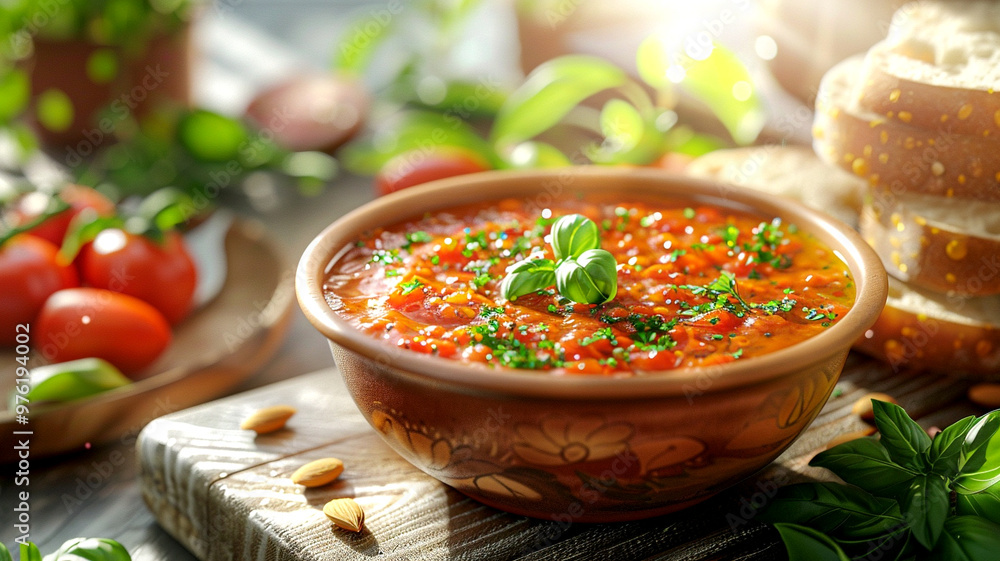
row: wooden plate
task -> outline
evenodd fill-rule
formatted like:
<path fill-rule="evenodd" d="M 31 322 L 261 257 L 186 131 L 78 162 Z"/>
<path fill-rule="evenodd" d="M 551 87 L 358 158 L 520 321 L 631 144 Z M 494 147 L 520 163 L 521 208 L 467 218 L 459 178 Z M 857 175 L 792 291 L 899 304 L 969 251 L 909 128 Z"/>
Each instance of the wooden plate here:
<path fill-rule="evenodd" d="M 18 424 L 12 411 L 0 410 L 0 433 L 6 438 L 31 438 L 30 456 L 34 458 L 77 450 L 118 439 L 131 443 L 143 426 L 156 417 L 215 398 L 231 389 L 254 372 L 276 352 L 287 330 L 294 301 L 292 269 L 259 225 L 236 220 L 225 237 L 227 276 L 218 295 L 175 328 L 172 345 L 149 369 L 153 374 L 130 385 L 87 398 L 61 404 L 30 406 L 29 425 Z M 11 348 L 0 352 L 0 392 L 5 402 L 12 390 L 17 362 Z M 15 462 L 17 451 L 7 446 L 0 448 L 0 462 Z M 13 431 L 32 431 L 32 435 L 15 435 Z M 32 356 L 29 367 L 41 364 Z"/>

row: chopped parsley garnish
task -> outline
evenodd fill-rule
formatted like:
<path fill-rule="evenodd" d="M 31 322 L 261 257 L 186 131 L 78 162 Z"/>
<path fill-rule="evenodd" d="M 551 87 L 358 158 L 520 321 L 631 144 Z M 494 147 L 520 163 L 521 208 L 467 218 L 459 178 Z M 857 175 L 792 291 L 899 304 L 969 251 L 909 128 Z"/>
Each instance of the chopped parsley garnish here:
<path fill-rule="evenodd" d="M 411 293 L 424 285 L 419 279 L 414 278 L 408 281 L 401 282 L 399 286 L 402 290 L 402 295 L 407 295 Z"/>
<path fill-rule="evenodd" d="M 402 262 L 402 258 L 400 257 L 398 249 L 391 249 L 387 250 L 383 249 L 378 249 L 373 252 L 369 262 L 384 265 L 388 265 Z"/>
<path fill-rule="evenodd" d="M 563 353 L 557 344 L 547 341 L 540 341 L 535 350 L 527 346 L 515 337 L 518 328 L 512 324 L 506 326 L 509 332 L 505 335 L 500 333 L 501 329 L 500 322 L 494 318 L 485 323 L 470 327 L 470 332 L 473 336 L 474 341 L 487 347 L 493 352 L 488 355 L 489 360 L 507 367 L 533 369 L 562 367 L 564 363 Z M 544 347 L 541 343 L 547 343 Z"/>
<path fill-rule="evenodd" d="M 405 234 L 406 243 L 401 248 L 409 252 L 413 243 L 427 243 L 433 240 L 432 236 L 428 233 L 424 231 L 416 231 L 414 232 L 409 232 Z"/>
<path fill-rule="evenodd" d="M 815 308 L 803 307 L 802 311 L 807 314 L 805 318 L 807 320 L 813 321 L 824 320 L 831 320 L 835 319 L 837 314 L 823 311 L 822 308 Z"/>
<path fill-rule="evenodd" d="M 586 337 L 580 341 L 580 345 L 587 346 L 601 340 L 606 340 L 611 341 L 613 346 L 617 343 L 616 337 L 611 327 L 606 327 L 597 330 L 590 336 Z"/>
<path fill-rule="evenodd" d="M 480 310 L 480 316 L 487 319 L 491 318 L 495 316 L 502 315 L 505 311 L 505 307 L 503 306 L 492 307 L 488 305 L 483 305 Z"/>

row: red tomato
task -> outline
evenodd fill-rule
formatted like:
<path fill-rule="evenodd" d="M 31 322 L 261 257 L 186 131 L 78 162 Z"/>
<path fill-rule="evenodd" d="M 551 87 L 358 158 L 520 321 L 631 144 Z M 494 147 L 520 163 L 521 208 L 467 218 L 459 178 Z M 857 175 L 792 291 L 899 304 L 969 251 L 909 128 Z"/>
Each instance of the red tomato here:
<path fill-rule="evenodd" d="M 197 276 L 194 263 L 184 244 L 183 238 L 176 232 L 167 232 L 162 245 L 144 236 L 133 234 L 120 229 L 108 229 L 99 233 L 96 238 L 82 249 L 79 260 L 82 279 L 87 285 L 133 296 L 150 304 L 162 313 L 171 324 L 175 324 L 188 315 L 192 308 Z"/>
<path fill-rule="evenodd" d="M 55 363 L 90 357 L 103 358 L 126 373 L 134 373 L 151 364 L 169 345 L 172 335 L 166 319 L 153 307 L 137 298 L 98 288 L 71 288 L 56 292 L 47 300 L 37 317 L 32 329 L 32 342 L 47 360 Z"/>
<path fill-rule="evenodd" d="M 17 325 L 31 323 L 49 296 L 60 289 L 78 286 L 77 273 L 72 266 L 60 264 L 57 259 L 58 249 L 52 244 L 42 239 L 26 235 L 18 235 L 7 241 L 0 249 L 0 345 L 15 345 Z"/>
<path fill-rule="evenodd" d="M 389 160 L 375 176 L 376 193 L 380 196 L 429 181 L 489 170 L 490 166 L 478 155 L 459 149 L 441 149 L 430 153 L 423 150 L 412 150 L 398 155 Z"/>
<path fill-rule="evenodd" d="M 115 204 L 95 190 L 88 187 L 70 184 L 63 188 L 57 196 L 70 205 L 70 208 L 51 217 L 29 231 L 33 235 L 51 242 L 57 246 L 61 246 L 71 220 L 78 214 L 86 209 L 92 209 L 102 216 L 112 215 L 115 211 Z M 33 220 L 43 213 L 48 206 L 51 199 L 48 194 L 37 192 L 26 195 L 18 200 L 14 209 L 17 224 L 22 225 Z"/>

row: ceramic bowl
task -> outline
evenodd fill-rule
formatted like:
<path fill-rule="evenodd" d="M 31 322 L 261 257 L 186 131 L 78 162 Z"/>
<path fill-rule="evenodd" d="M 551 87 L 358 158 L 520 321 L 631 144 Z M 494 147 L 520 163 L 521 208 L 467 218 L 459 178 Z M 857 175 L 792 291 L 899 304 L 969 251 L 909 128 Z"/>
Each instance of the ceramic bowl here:
<path fill-rule="evenodd" d="M 510 512 L 551 519 L 592 522 L 638 519 L 678 510 L 697 503 L 757 472 L 784 451 L 818 414 L 832 392 L 852 342 L 874 323 L 887 298 L 886 274 L 878 258 L 862 239 L 846 226 L 795 203 L 746 190 L 645 169 L 573 168 L 553 171 L 487 172 L 439 181 L 384 197 L 353 211 L 324 230 L 305 251 L 297 269 L 296 288 L 300 305 L 310 322 L 329 340 L 333 356 L 358 408 L 390 447 L 427 474 L 482 502 Z M 457 205 L 514 196 L 544 207 L 554 200 L 589 192 L 620 193 L 623 199 L 674 198 L 777 216 L 816 236 L 843 257 L 857 284 L 857 298 L 851 310 L 828 330 L 804 342 L 770 354 L 709 368 L 676 370 L 633 377 L 558 377 L 535 371 L 508 369 L 491 370 L 395 348 L 357 331 L 330 309 L 322 294 L 326 270 L 339 251 L 368 230 Z"/>

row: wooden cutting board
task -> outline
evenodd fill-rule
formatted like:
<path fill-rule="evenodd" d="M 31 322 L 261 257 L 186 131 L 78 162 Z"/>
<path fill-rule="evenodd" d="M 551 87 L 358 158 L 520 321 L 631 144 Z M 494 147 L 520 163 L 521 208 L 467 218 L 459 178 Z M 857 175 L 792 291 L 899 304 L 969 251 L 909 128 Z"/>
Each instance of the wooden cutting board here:
<path fill-rule="evenodd" d="M 966 415 L 983 413 L 965 400 L 966 383 L 932 375 L 894 374 L 886 365 L 852 354 L 830 402 L 810 428 L 768 469 L 734 488 L 683 512 L 643 521 L 611 524 L 587 524 L 532 519 L 501 512 L 468 498 L 419 471 L 386 447 L 355 407 L 334 367 L 166 416 L 149 423 L 137 441 L 143 497 L 161 525 L 202 561 L 289 561 L 386 559 L 401 560 L 485 559 L 498 560 L 599 559 L 609 561 L 640 559 L 689 560 L 702 559 L 765 560 L 786 558 L 773 528 L 753 521 L 749 503 L 761 500 L 779 484 L 829 477 L 827 471 L 808 467 L 808 460 L 835 436 L 867 426 L 850 412 L 853 403 L 871 390 L 892 394 L 924 427 L 944 426 Z M 330 456 L 342 459 L 347 468 L 335 484 L 308 490 L 289 481 L 292 472 L 307 461 Z M 299 409 L 283 431 L 259 436 L 237 427 L 256 408 L 285 403 Z M 353 497 L 366 511 L 365 531 L 356 534 L 337 529 L 323 516 L 322 505 L 337 497 Z"/>

